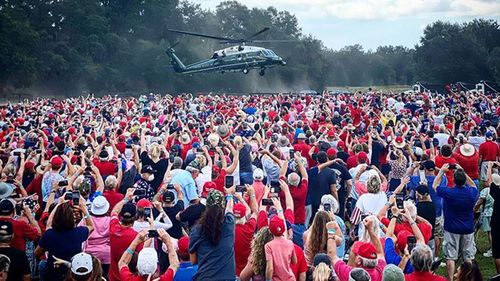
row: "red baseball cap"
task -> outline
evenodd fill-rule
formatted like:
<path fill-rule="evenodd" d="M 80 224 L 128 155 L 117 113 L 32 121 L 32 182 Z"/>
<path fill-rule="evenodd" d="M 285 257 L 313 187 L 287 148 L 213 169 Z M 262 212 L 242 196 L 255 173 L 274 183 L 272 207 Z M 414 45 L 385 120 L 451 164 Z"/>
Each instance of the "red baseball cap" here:
<path fill-rule="evenodd" d="M 209 192 L 212 190 L 217 189 L 217 188 L 216 184 L 212 181 L 207 181 L 209 182 L 205 182 L 204 186 L 203 184 L 202 197 L 207 197 Z"/>
<path fill-rule="evenodd" d="M 60 167 L 63 163 L 63 159 L 61 157 L 57 156 L 56 156 L 52 158 L 50 162 L 52 166 L 55 166 Z"/>
<path fill-rule="evenodd" d="M 329 130 L 328 135 L 328 137 L 333 138 L 335 135 L 335 131 L 333 130 Z"/>
<path fill-rule="evenodd" d="M 345 142 L 344 141 L 340 141 L 337 143 L 337 147 L 340 148 L 341 148 L 345 149 L 346 147 Z"/>
<path fill-rule="evenodd" d="M 360 162 L 368 163 L 369 162 L 368 160 L 368 156 L 366 152 L 362 151 L 358 153 L 357 157 L 357 161 Z"/>
<path fill-rule="evenodd" d="M 377 254 L 376 249 L 371 243 L 365 242 L 359 242 L 359 247 L 353 250 L 354 253 L 363 258 L 370 259 L 375 259 L 377 258 Z"/>
<path fill-rule="evenodd" d="M 69 134 L 74 134 L 76 131 L 77 130 L 73 127 L 70 127 L 68 130 Z"/>
<path fill-rule="evenodd" d="M 217 165 L 213 165 L 212 168 L 212 172 L 214 173 L 218 173 L 216 174 L 220 173 L 220 167 Z"/>
<path fill-rule="evenodd" d="M 246 214 L 246 209 L 245 205 L 241 203 L 238 203 L 233 206 L 233 212 L 235 216 L 236 217 L 241 218 L 239 217 L 244 217 Z"/>
<path fill-rule="evenodd" d="M 140 199 L 137 203 L 137 208 L 150 208 L 152 207 L 152 203 L 147 199 L 143 198 L 144 199 Z"/>
<path fill-rule="evenodd" d="M 335 148 L 332 147 L 328 149 L 327 152 L 327 156 L 336 156 L 337 154 L 337 152 Z"/>
<path fill-rule="evenodd" d="M 285 221 L 283 219 L 276 215 L 271 218 L 269 222 L 269 229 L 271 233 L 275 236 L 282 236 L 286 229 Z"/>
<path fill-rule="evenodd" d="M 406 247 L 408 237 L 415 236 L 414 234 L 406 230 L 401 230 L 397 235 L 397 246 L 401 252 L 403 252 L 405 247 Z"/>
<path fill-rule="evenodd" d="M 177 253 L 182 256 L 188 256 L 189 254 L 189 236 L 182 236 L 177 242 L 178 246 Z"/>
<path fill-rule="evenodd" d="M 34 168 L 35 164 L 34 162 L 30 161 L 26 161 L 24 167 L 25 170 L 32 170 Z"/>

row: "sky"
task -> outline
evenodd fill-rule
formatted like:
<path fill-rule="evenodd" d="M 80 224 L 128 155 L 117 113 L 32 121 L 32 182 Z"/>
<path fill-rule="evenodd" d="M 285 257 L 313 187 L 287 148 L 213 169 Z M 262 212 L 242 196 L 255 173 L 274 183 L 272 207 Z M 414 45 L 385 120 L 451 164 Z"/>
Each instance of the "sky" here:
<path fill-rule="evenodd" d="M 375 49 L 379 46 L 386 45 L 402 45 L 408 47 L 414 47 L 418 43 L 426 25 L 438 20 L 461 23 L 477 18 L 486 18 L 500 21 L 500 0 L 239 0 L 239 2 L 251 8 L 265 8 L 273 6 L 280 10 L 286 10 L 296 15 L 303 33 L 310 34 L 319 39 L 329 48 L 339 49 L 347 45 L 360 44 L 366 49 Z M 204 8 L 214 10 L 221 0 L 188 0 L 199 4 Z"/>

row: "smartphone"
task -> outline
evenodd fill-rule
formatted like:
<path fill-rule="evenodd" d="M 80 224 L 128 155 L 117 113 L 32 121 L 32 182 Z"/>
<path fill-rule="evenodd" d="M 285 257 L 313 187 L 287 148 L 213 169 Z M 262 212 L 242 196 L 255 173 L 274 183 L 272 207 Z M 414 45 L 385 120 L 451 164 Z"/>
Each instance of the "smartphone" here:
<path fill-rule="evenodd" d="M 408 250 L 411 254 L 412 249 L 416 246 L 416 237 L 414 236 L 409 236 L 408 238 L 407 236 L 407 242 Z"/>
<path fill-rule="evenodd" d="M 37 149 L 35 152 L 38 154 L 42 153 L 42 150 L 41 149 Z"/>
<path fill-rule="evenodd" d="M 72 200 L 72 193 L 70 192 L 66 192 L 64 195 L 64 200 Z"/>
<path fill-rule="evenodd" d="M 361 218 L 361 221 L 363 221 L 370 215 L 366 214 L 362 214 L 360 218 Z"/>
<path fill-rule="evenodd" d="M 85 172 L 91 172 L 92 170 L 91 166 L 87 165 L 85 169 Z"/>
<path fill-rule="evenodd" d="M 15 152 L 13 152 L 14 157 L 15 156 L 19 156 L 17 157 L 21 156 L 21 152 L 17 151 Z"/>
<path fill-rule="evenodd" d="M 455 170 L 456 168 L 456 164 L 449 164 L 449 169 L 451 170 Z"/>
<path fill-rule="evenodd" d="M 77 205 L 79 204 L 80 196 L 80 192 L 77 191 L 73 191 L 72 193 L 72 197 L 73 205 Z"/>
<path fill-rule="evenodd" d="M 331 204 L 327 203 L 323 205 L 323 207 L 324 211 L 328 212 L 331 211 Z"/>
<path fill-rule="evenodd" d="M 228 174 L 225 178 L 225 187 L 228 188 L 232 187 L 234 184 L 234 177 L 229 175 Z"/>
<path fill-rule="evenodd" d="M 240 192 L 244 193 L 242 192 L 247 192 L 247 190 L 246 186 L 242 185 L 238 185 L 237 187 L 236 185 L 236 192 Z"/>
<path fill-rule="evenodd" d="M 175 156 L 171 154 L 169 157 L 169 162 L 172 163 L 174 162 Z"/>
<path fill-rule="evenodd" d="M 293 159 L 294 158 L 295 150 L 294 149 L 290 149 L 289 151 L 289 155 L 290 159 Z"/>
<path fill-rule="evenodd" d="M 149 218 L 151 216 L 152 210 L 151 208 L 144 208 L 144 218 Z"/>
<path fill-rule="evenodd" d="M 198 153 L 203 153 L 203 149 L 201 148 L 197 148 L 196 151 Z"/>
<path fill-rule="evenodd" d="M 155 238 L 159 237 L 159 235 L 157 231 L 158 230 L 148 230 L 148 237 L 151 238 Z"/>
<path fill-rule="evenodd" d="M 134 192 L 134 196 L 145 196 L 146 194 L 146 190 L 144 189 L 136 189 Z"/>
<path fill-rule="evenodd" d="M 373 168 L 371 167 L 373 166 L 369 165 L 365 167 L 367 168 L 364 170 L 370 170 Z"/>
<path fill-rule="evenodd" d="M 402 210 L 403 208 L 404 210 L 404 195 L 402 194 L 396 194 L 396 204 L 397 208 Z"/>
<path fill-rule="evenodd" d="M 58 184 L 59 187 L 68 186 L 68 181 L 66 180 L 62 180 L 64 181 L 59 181 Z"/>
<path fill-rule="evenodd" d="M 270 192 L 273 193 L 280 193 L 281 191 L 280 183 L 279 182 L 271 181 L 270 186 L 271 184 Z"/>
<path fill-rule="evenodd" d="M 173 184 L 168 184 L 167 187 L 167 189 L 175 189 Z"/>
<path fill-rule="evenodd" d="M 272 200 L 271 199 L 263 198 L 262 201 L 262 205 L 265 206 L 272 206 L 273 204 Z"/>

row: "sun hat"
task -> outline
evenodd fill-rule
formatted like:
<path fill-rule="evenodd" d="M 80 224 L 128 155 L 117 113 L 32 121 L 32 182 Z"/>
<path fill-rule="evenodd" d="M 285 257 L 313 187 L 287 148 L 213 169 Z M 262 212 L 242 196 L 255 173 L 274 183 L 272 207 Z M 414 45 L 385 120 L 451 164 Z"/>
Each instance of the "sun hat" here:
<path fill-rule="evenodd" d="M 146 247 L 141 250 L 138 255 L 137 262 L 137 269 L 140 275 L 144 276 L 145 275 L 150 275 L 154 274 L 157 270 L 158 260 L 158 256 L 156 251 L 154 248 Z"/>
<path fill-rule="evenodd" d="M 264 176 L 263 170 L 259 168 L 256 168 L 253 172 L 253 179 L 256 180 L 263 180 Z"/>
<path fill-rule="evenodd" d="M 79 253 L 72 257 L 71 262 L 71 271 L 73 274 L 81 276 L 89 274 L 93 269 L 92 255 L 85 253 Z M 83 271 L 78 269 L 84 269 Z"/>
<path fill-rule="evenodd" d="M 297 137 L 297 139 L 306 139 L 306 135 L 303 133 L 299 133 Z"/>
<path fill-rule="evenodd" d="M 470 156 L 474 155 L 475 151 L 475 149 L 473 145 L 467 143 L 462 145 L 461 145 L 459 149 L 461 154 L 466 157 L 470 157 Z"/>
<path fill-rule="evenodd" d="M 91 206 L 91 210 L 92 214 L 99 215 L 103 215 L 107 213 L 109 209 L 110 205 L 106 198 L 103 196 L 96 196 L 92 202 Z"/>
<path fill-rule="evenodd" d="M 190 143 L 191 141 L 191 139 L 189 135 L 187 134 L 183 134 L 181 137 L 181 138 L 180 142 L 185 145 Z"/>

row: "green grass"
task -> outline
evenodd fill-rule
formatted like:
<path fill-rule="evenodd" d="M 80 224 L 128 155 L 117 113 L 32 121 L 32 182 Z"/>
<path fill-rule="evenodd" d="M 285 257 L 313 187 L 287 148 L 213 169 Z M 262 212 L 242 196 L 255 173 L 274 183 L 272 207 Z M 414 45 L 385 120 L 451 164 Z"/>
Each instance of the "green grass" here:
<path fill-rule="evenodd" d="M 476 249 L 477 247 L 476 259 L 483 275 L 484 280 L 487 280 L 493 276 L 496 275 L 496 271 L 493 258 L 487 258 L 482 255 L 490 248 L 490 244 L 486 233 L 479 231 L 476 237 Z M 438 269 L 437 273 L 443 276 L 447 276 L 446 267 Z M 455 266 L 458 268 L 459 263 Z"/>

